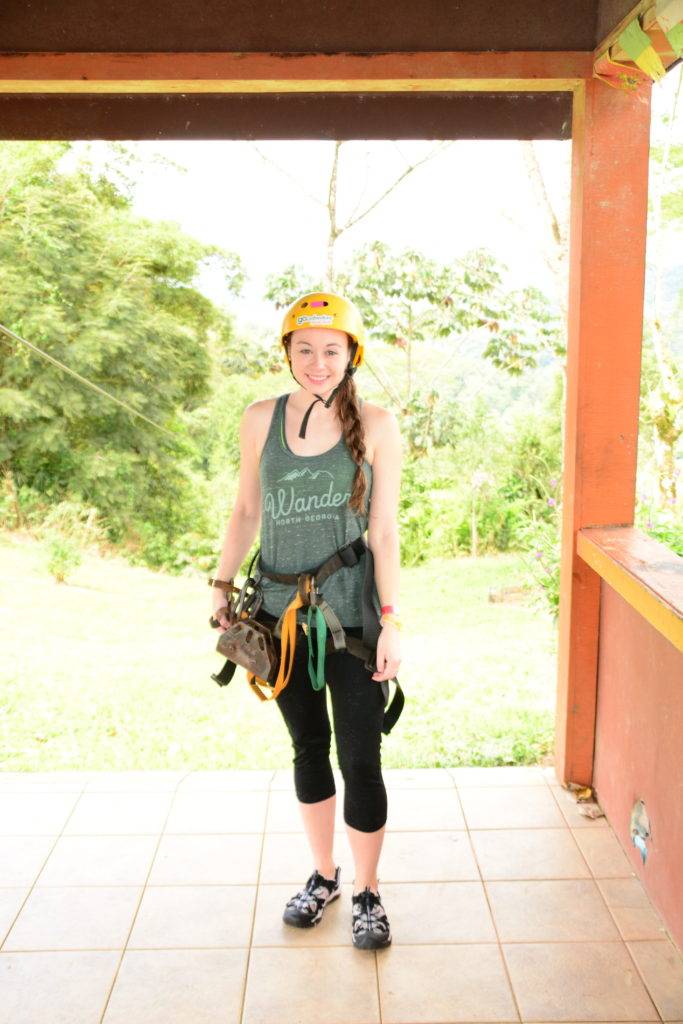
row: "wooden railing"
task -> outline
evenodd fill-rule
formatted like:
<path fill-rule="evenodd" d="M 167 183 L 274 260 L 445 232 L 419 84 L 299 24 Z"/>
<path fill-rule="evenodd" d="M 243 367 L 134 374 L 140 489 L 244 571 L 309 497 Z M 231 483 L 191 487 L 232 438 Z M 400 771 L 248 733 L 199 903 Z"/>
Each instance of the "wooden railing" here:
<path fill-rule="evenodd" d="M 677 648 L 683 652 L 683 559 L 663 544 L 651 538 L 634 526 L 614 526 L 610 527 L 586 527 L 579 530 L 577 540 L 577 553 L 611 587 Z"/>

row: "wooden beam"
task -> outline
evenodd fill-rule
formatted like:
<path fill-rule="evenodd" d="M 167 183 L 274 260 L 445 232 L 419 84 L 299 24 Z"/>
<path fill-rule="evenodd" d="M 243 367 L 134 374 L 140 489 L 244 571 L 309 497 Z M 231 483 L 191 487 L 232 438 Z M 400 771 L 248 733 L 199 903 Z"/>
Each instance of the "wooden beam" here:
<path fill-rule="evenodd" d="M 559 779 L 591 785 L 593 763 L 598 656 L 600 577 L 577 553 L 577 534 L 582 527 L 608 524 L 631 525 L 634 517 L 644 288 L 651 88 L 643 101 L 594 79 L 586 84 L 585 93 L 574 95 L 571 196 L 568 339 L 563 472 L 563 495 L 555 762 Z"/>
<path fill-rule="evenodd" d="M 163 93 L 232 92 L 236 93 L 438 91 L 460 92 L 575 91 L 592 75 L 592 54 L 584 52 L 427 52 L 360 55 L 356 54 L 176 53 L 44 53 L 0 54 L 0 93 Z"/>

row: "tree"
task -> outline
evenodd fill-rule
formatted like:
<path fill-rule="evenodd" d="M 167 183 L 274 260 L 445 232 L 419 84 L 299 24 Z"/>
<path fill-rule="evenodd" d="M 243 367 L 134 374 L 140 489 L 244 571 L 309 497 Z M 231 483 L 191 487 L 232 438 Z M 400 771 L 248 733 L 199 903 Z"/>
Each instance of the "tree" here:
<path fill-rule="evenodd" d="M 133 213 L 131 199 L 110 175 L 93 176 L 85 165 L 66 173 L 58 165 L 71 143 L 31 142 L 0 145 L 0 322 L 40 349 L 109 392 L 164 429 L 159 430 L 78 383 L 26 347 L 3 336 L 0 345 L 0 467 L 21 487 L 29 487 L 54 502 L 69 494 L 103 511 L 115 537 L 125 535 L 128 517 L 164 517 L 167 532 L 184 528 L 197 513 L 189 498 L 191 488 L 186 459 L 189 442 L 182 415 L 204 403 L 209 391 L 209 338 L 228 350 L 232 335 L 232 321 L 193 286 L 201 263 L 210 259 L 222 267 L 228 292 L 238 293 L 244 276 L 238 256 L 185 236 L 174 222 L 154 223 Z"/>
<path fill-rule="evenodd" d="M 671 112 L 664 120 L 667 129 L 663 145 L 651 148 L 652 168 L 649 210 L 650 214 L 648 247 L 653 254 L 654 285 L 652 302 L 647 320 L 647 339 L 651 343 L 654 359 L 644 374 L 644 381 L 648 389 L 645 398 L 644 416 L 653 429 L 653 451 L 661 504 L 675 507 L 677 499 L 676 449 L 683 432 L 683 393 L 680 368 L 673 356 L 670 344 L 672 332 L 663 315 L 663 277 L 665 268 L 664 235 L 666 225 L 682 226 L 683 222 L 683 145 L 673 144 L 680 121 L 678 106 L 683 78 L 683 68 L 679 68 Z"/>

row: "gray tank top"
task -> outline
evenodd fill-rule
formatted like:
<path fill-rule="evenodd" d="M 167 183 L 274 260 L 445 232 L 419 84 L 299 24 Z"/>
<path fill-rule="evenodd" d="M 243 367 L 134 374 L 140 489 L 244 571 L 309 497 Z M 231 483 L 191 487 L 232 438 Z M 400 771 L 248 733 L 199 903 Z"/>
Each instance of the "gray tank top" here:
<path fill-rule="evenodd" d="M 344 545 L 364 534 L 367 528 L 367 515 L 360 516 L 348 507 L 356 467 L 343 435 L 331 449 L 318 455 L 303 456 L 293 453 L 287 444 L 284 425 L 285 407 L 289 394 L 277 397 L 268 435 L 260 459 L 261 510 L 260 557 L 263 570 L 281 573 L 294 573 L 315 569 Z M 362 626 L 362 593 L 365 559 L 364 554 L 356 566 L 341 568 L 325 581 L 321 589 L 326 599 L 344 626 Z M 270 580 L 257 570 L 255 576 L 263 591 L 263 610 L 278 618 L 296 595 L 296 587 Z M 362 467 L 368 484 L 365 501 L 368 506 L 372 487 L 372 468 L 366 459 Z M 298 622 L 306 621 L 306 609 L 297 611 Z"/>

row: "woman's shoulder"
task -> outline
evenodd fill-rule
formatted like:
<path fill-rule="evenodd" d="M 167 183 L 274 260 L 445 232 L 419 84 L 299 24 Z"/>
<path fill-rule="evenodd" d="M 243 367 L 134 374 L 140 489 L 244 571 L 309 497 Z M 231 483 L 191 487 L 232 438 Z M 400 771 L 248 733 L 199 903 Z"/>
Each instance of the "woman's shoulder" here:
<path fill-rule="evenodd" d="M 245 407 L 242 416 L 242 430 L 253 444 L 260 455 L 266 440 L 277 400 L 276 397 L 255 400 Z"/>
<path fill-rule="evenodd" d="M 373 466 L 375 453 L 381 446 L 387 434 L 387 427 L 393 425 L 398 429 L 398 423 L 394 412 L 364 399 L 360 405 L 361 419 L 365 436 L 366 450 L 366 459 Z"/>

